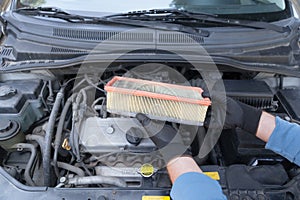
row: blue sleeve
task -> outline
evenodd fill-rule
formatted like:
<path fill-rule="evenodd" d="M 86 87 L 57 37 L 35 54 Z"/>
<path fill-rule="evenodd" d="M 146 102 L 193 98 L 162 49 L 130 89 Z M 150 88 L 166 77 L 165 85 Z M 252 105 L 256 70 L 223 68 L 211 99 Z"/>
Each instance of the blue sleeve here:
<path fill-rule="evenodd" d="M 171 192 L 171 198 L 174 200 L 190 200 L 199 199 L 220 200 L 226 200 L 226 198 L 222 191 L 221 187 L 218 182 L 203 174 L 195 172 L 189 172 L 184 174 L 183 174 L 176 179 L 173 185 Z"/>
<path fill-rule="evenodd" d="M 271 150 L 281 155 L 290 161 L 300 166 L 300 126 L 294 123 L 290 123 L 281 119 L 278 117 L 276 117 L 276 125 L 266 145 L 266 148 Z"/>

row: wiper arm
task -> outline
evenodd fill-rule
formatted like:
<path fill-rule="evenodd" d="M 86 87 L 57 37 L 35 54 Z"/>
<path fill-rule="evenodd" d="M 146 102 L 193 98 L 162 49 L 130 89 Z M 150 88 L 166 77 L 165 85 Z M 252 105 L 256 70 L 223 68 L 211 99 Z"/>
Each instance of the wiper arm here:
<path fill-rule="evenodd" d="M 190 12 L 185 10 L 171 9 L 153 9 L 155 10 L 143 11 L 131 11 L 133 12 L 115 14 L 106 16 L 106 18 L 117 19 L 125 18 L 126 19 L 131 19 L 148 20 L 155 19 L 159 17 L 166 16 L 167 19 L 172 19 L 180 18 L 196 20 L 199 23 L 214 23 L 245 27 L 259 29 L 266 29 L 275 31 L 281 33 L 288 32 L 291 30 L 287 27 L 283 27 L 271 23 L 258 21 L 241 20 L 233 19 L 228 19 L 219 17 L 218 15 L 206 13 L 202 13 Z"/>
<path fill-rule="evenodd" d="M 179 24 L 173 24 L 164 22 L 152 21 L 133 20 L 131 19 L 118 19 L 100 18 L 95 18 L 91 21 L 95 22 L 104 23 L 112 23 L 126 25 L 141 27 L 144 27 L 153 29 L 157 29 L 169 31 L 176 31 L 206 37 L 210 36 L 210 32 L 206 30 L 198 29 L 192 27 Z"/>
<path fill-rule="evenodd" d="M 173 9 L 155 9 L 147 11 L 134 11 L 126 13 L 121 13 L 110 15 L 104 16 L 106 17 L 97 18 L 71 14 L 58 8 L 52 7 L 38 7 L 36 8 L 27 7 L 23 8 L 20 8 L 14 11 L 21 14 L 32 15 L 37 15 L 47 17 L 57 18 L 65 20 L 71 22 L 94 23 L 111 23 L 134 26 L 151 28 L 155 28 L 164 30 L 168 30 L 179 31 L 191 34 L 199 34 L 205 37 L 209 36 L 209 32 L 205 30 L 196 29 L 196 28 L 179 24 L 162 22 L 158 21 L 152 22 L 151 20 L 156 19 L 162 15 L 167 16 L 168 20 L 177 17 L 188 19 L 192 19 L 199 23 L 214 23 L 260 29 L 266 29 L 275 31 L 281 33 L 290 32 L 290 27 L 285 27 L 279 26 L 271 23 L 258 21 L 241 20 L 220 18 L 218 15 L 206 13 L 202 13 L 190 12 L 185 10 Z"/>
<path fill-rule="evenodd" d="M 290 28 L 288 27 L 284 27 L 270 23 L 261 21 L 240 20 L 236 19 L 230 19 L 215 17 L 207 17 L 206 19 L 202 19 L 204 18 L 198 16 L 193 18 L 198 18 L 198 20 L 202 20 L 208 22 L 224 24 L 228 24 L 229 25 L 245 27 L 259 29 L 263 29 L 272 30 L 281 33 L 290 32 Z"/>
<path fill-rule="evenodd" d="M 52 18 L 56 18 L 64 20 L 75 23 L 102 23 L 126 25 L 140 27 L 144 27 L 153 29 L 157 29 L 171 31 L 177 31 L 190 34 L 197 35 L 205 37 L 208 37 L 210 33 L 208 31 L 199 29 L 192 27 L 179 24 L 173 24 L 164 22 L 152 21 L 147 21 L 127 19 L 116 19 L 108 17 L 91 17 L 72 14 L 64 11 L 57 8 L 41 7 L 36 8 L 23 8 L 15 10 L 15 12 L 22 14 L 33 16 L 39 16 Z"/>
<path fill-rule="evenodd" d="M 199 16 L 199 15 L 203 16 L 212 17 L 218 17 L 218 15 L 209 13 L 201 12 L 197 12 L 197 13 L 184 10 L 169 8 L 171 9 L 153 9 L 148 11 L 146 10 L 137 11 L 133 11 L 125 13 L 119 13 L 105 16 L 106 18 L 123 17 L 140 16 L 144 16 L 159 15 L 178 14 L 190 17 L 191 18 L 197 19 L 199 18 L 194 18 L 194 16 Z"/>
<path fill-rule="evenodd" d="M 68 15 L 71 14 L 59 8 L 53 7 L 21 7 L 23 8 L 19 8 L 15 10 L 14 11 L 18 13 L 31 14 L 39 12 L 50 13 L 59 13 Z"/>
<path fill-rule="evenodd" d="M 68 21 L 73 21 L 75 20 L 84 21 L 84 17 L 77 15 L 72 14 L 65 11 L 59 8 L 53 7 L 22 7 L 24 8 L 19 8 L 13 11 L 17 13 L 22 14 L 33 16 L 42 16 L 46 17 L 59 18 Z"/>

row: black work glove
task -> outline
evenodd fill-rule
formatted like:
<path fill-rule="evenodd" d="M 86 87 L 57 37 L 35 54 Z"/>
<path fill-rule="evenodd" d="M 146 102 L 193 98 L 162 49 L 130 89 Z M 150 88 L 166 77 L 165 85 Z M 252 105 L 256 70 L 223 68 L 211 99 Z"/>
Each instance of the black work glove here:
<path fill-rule="evenodd" d="M 158 149 L 158 150 L 162 155 L 166 163 L 167 163 L 171 160 L 176 157 L 183 156 L 191 156 L 191 152 L 189 147 L 185 146 L 182 139 L 180 134 L 171 126 L 161 121 L 152 120 L 145 115 L 140 113 L 139 112 L 136 116 L 136 117 L 143 126 L 145 129 L 150 139 L 151 139 Z"/>
<path fill-rule="evenodd" d="M 217 112 L 225 112 L 225 117 L 224 128 L 227 129 L 233 129 L 238 127 L 250 133 L 255 135 L 256 134 L 262 112 L 262 111 L 254 107 L 250 106 L 238 101 L 236 101 L 231 98 L 224 95 L 218 95 L 218 94 L 212 96 L 212 106 L 216 107 Z"/>

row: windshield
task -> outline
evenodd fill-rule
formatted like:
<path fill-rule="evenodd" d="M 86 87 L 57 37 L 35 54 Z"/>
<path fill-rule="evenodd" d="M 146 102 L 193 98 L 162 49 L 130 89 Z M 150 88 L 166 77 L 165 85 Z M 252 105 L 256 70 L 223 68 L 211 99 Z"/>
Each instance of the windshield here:
<path fill-rule="evenodd" d="M 164 9 L 173 8 L 181 9 L 194 12 L 203 12 L 217 14 L 249 14 L 262 13 L 279 12 L 285 10 L 286 5 L 284 0 L 124 0 L 111 0 L 107 1 L 99 0 L 90 0 L 86 1 L 78 0 L 17 0 L 17 8 L 26 7 L 57 7 L 65 10 L 76 11 L 95 12 L 103 14 L 110 13 L 120 13 L 139 10 Z"/>

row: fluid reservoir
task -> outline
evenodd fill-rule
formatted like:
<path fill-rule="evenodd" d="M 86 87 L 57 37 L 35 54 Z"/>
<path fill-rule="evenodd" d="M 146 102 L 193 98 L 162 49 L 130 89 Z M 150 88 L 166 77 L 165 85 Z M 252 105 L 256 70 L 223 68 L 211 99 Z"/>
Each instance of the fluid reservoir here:
<path fill-rule="evenodd" d="M 1 119 L 0 122 L 0 146 L 4 149 L 8 151 L 13 145 L 24 141 L 25 140 L 25 136 L 24 135 L 20 129 L 20 125 L 17 121 L 4 119 Z"/>
<path fill-rule="evenodd" d="M 23 132 L 27 131 L 32 124 L 37 121 L 43 117 L 45 113 L 44 108 L 42 101 L 47 95 L 46 89 L 43 89 L 43 82 L 37 79 L 35 80 L 16 80 L 0 81 L 0 120 L 5 119 L 13 121 L 18 122 L 20 126 L 20 130 Z"/>

